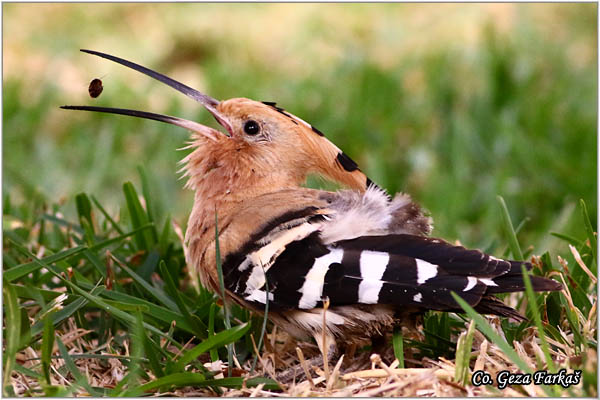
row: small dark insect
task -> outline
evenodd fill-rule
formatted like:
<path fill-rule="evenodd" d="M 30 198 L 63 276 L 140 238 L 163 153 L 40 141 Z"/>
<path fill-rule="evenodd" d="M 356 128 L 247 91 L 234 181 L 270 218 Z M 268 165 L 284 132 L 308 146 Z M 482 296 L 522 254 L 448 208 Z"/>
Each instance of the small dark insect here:
<path fill-rule="evenodd" d="M 91 81 L 88 90 L 89 94 L 92 98 L 96 98 L 97 97 L 102 93 L 103 89 L 102 81 L 101 80 L 96 78 Z"/>

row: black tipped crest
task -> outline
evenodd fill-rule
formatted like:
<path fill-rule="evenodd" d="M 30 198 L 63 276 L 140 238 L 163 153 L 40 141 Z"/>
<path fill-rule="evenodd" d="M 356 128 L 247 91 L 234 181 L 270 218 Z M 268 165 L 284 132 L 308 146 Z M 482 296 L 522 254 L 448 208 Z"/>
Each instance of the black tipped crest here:
<path fill-rule="evenodd" d="M 359 169 L 357 163 L 352 160 L 349 156 L 342 152 L 339 152 L 337 156 L 337 160 L 339 163 L 346 171 L 351 172 L 355 171 Z"/>
<path fill-rule="evenodd" d="M 292 122 L 297 125 L 298 125 L 298 121 L 296 120 L 294 116 L 288 113 L 282 108 L 277 106 L 275 102 L 271 102 L 263 101 L 262 103 L 270 107 L 281 114 L 289 118 L 291 122 Z"/>
<path fill-rule="evenodd" d="M 320 130 L 315 127 L 311 125 L 311 129 L 320 136 L 325 136 Z"/>
<path fill-rule="evenodd" d="M 289 114 L 287 114 L 283 108 L 279 107 L 275 104 L 278 104 L 275 102 L 263 101 L 262 103 L 272 108 L 278 112 L 282 113 L 284 115 L 289 116 Z"/>

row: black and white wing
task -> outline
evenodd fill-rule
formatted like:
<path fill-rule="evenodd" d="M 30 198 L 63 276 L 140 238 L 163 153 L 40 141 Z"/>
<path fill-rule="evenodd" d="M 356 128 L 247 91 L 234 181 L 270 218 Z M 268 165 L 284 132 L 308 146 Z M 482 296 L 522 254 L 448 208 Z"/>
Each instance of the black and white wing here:
<path fill-rule="evenodd" d="M 328 216 L 310 209 L 289 214 L 293 219 L 280 218 L 272 230 L 263 230 L 263 236 L 256 237 L 237 253 L 231 254 L 224 260 L 223 266 L 226 286 L 229 291 L 259 309 L 263 309 L 267 300 L 272 311 L 295 309 L 306 310 L 322 307 L 324 298 L 329 298 L 331 306 L 359 304 L 382 304 L 413 308 L 451 311 L 460 309 L 450 294 L 453 290 L 469 304 L 482 312 L 516 316 L 516 312 L 495 299 L 492 294 L 525 290 L 521 274 L 521 265 L 531 268 L 529 263 L 499 259 L 476 250 L 469 250 L 435 238 L 408 234 L 365 235 L 343 240 L 328 242 L 323 239 L 334 220 Z M 550 279 L 532 277 L 533 288 L 537 291 L 560 290 L 561 285 Z"/>

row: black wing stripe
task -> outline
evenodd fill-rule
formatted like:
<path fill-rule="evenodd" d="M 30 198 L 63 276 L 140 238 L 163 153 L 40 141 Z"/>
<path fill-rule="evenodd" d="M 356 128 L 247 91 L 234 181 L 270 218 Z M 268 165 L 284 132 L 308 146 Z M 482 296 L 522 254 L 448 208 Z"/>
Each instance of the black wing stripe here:
<path fill-rule="evenodd" d="M 325 281 L 323 289 L 323 297 L 329 298 L 331 304 L 354 304 L 358 303 L 358 296 L 361 279 L 353 275 L 349 276 L 345 276 L 346 270 L 346 264 L 342 263 L 335 263 L 331 265 L 325 277 Z"/>
<path fill-rule="evenodd" d="M 325 276 L 323 292 L 323 296 L 328 298 L 332 304 L 352 304 L 358 302 L 358 296 L 359 286 L 361 282 L 360 265 L 360 252 L 354 251 L 344 251 L 343 257 L 341 263 L 332 264 L 328 272 Z"/>
<path fill-rule="evenodd" d="M 380 303 L 385 304 L 410 305 L 421 305 L 419 299 L 422 298 L 422 293 L 413 286 L 409 284 L 386 282 L 382 286 L 379 296 Z"/>
<path fill-rule="evenodd" d="M 396 267 L 387 268 L 382 277 L 382 281 L 397 282 L 403 281 L 408 282 L 417 282 L 417 268 L 416 259 L 402 255 L 392 254 L 390 256 L 390 260 L 389 264 Z"/>
<path fill-rule="evenodd" d="M 361 251 L 349 251 L 345 250 L 344 253 L 341 264 L 344 266 L 344 275 L 359 278 L 361 278 L 361 272 L 360 263 Z"/>
<path fill-rule="evenodd" d="M 306 276 L 313 267 L 315 260 L 331 252 L 326 246 L 322 244 L 317 232 L 313 232 L 312 234 L 301 240 L 290 243 L 267 272 L 266 277 L 270 290 L 274 298 L 273 303 L 275 307 L 292 308 L 297 308 L 302 296 L 300 290 L 304 284 Z"/>

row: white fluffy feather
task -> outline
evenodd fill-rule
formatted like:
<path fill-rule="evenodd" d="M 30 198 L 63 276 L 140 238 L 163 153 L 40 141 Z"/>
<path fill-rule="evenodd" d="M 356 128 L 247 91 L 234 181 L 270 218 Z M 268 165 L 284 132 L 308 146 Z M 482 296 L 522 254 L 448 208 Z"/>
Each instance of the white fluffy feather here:
<path fill-rule="evenodd" d="M 335 214 L 331 214 L 331 220 L 323 223 L 321 237 L 324 243 L 330 243 L 342 240 L 350 239 L 366 235 L 377 235 L 386 234 L 388 226 L 391 220 L 389 205 L 389 197 L 382 189 L 372 186 L 363 193 L 349 190 L 340 191 L 338 196 L 333 202 L 329 208 L 335 210 Z"/>

